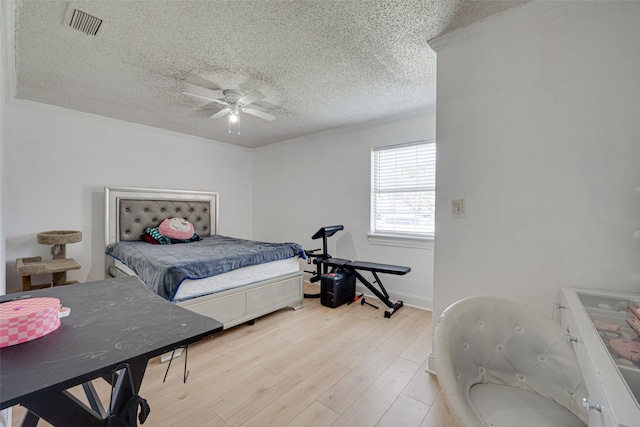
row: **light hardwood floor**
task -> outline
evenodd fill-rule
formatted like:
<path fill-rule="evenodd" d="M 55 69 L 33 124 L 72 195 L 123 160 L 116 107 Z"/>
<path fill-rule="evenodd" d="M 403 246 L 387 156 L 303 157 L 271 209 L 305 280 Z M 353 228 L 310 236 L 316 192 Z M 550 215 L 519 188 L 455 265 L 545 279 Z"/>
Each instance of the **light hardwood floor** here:
<path fill-rule="evenodd" d="M 258 319 L 255 324 L 238 326 L 188 347 L 188 382 L 182 383 L 184 356 L 174 360 L 165 384 L 163 379 L 167 366 L 154 359 L 149 363 L 140 393 L 149 403 L 151 412 L 144 426 L 382 426 L 457 427 L 441 395 L 437 379 L 425 372 L 427 358 L 431 348 L 431 312 L 404 306 L 388 320 L 383 317 L 384 305 L 376 299 L 366 299 L 379 306 L 378 310 L 358 302 L 333 309 L 322 306 L 318 299 L 306 299 L 304 308 L 297 311 L 285 309 Z M 93 381 L 106 407 L 109 388 L 105 381 Z M 18 426 L 24 413 L 22 408 L 14 407 L 13 425 Z M 307 292 L 318 292 L 316 285 L 307 285 Z M 82 395 L 77 389 L 73 394 Z"/>

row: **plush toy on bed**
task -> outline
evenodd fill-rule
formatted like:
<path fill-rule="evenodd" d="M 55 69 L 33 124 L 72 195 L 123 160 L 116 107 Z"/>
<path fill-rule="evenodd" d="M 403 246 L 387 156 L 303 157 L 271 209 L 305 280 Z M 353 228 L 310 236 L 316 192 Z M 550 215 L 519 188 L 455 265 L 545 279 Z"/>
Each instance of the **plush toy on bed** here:
<path fill-rule="evenodd" d="M 167 237 L 175 239 L 184 240 L 190 239 L 194 233 L 194 226 L 188 221 L 182 218 L 168 218 L 163 220 L 158 228 L 161 234 Z"/>
<path fill-rule="evenodd" d="M 199 236 L 194 231 L 194 226 L 188 221 L 182 218 L 167 218 L 157 227 L 146 229 L 142 237 L 146 241 L 153 244 L 163 244 L 188 243 L 201 240 Z"/>

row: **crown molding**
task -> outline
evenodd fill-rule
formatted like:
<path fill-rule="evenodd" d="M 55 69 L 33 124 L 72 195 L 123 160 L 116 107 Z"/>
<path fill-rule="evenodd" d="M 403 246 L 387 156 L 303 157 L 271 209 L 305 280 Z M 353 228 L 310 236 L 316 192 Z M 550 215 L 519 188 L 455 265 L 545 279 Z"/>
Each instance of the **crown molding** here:
<path fill-rule="evenodd" d="M 296 144 L 300 142 L 312 140 L 311 139 L 329 137 L 336 135 L 341 135 L 365 129 L 370 129 L 376 126 L 383 126 L 388 124 L 399 123 L 408 120 L 424 117 L 428 117 L 436 114 L 436 105 L 432 105 L 425 107 L 376 119 L 369 120 L 361 123 L 356 123 L 342 126 L 292 138 L 285 140 L 279 141 L 263 146 L 254 148 L 254 151 L 259 151 L 269 149 L 276 147 L 282 147 Z M 423 139 L 434 139 L 430 137 L 420 138 Z"/>
<path fill-rule="evenodd" d="M 207 138 L 165 129 L 153 126 L 126 121 L 121 119 L 98 115 L 98 114 L 80 111 L 54 105 L 18 98 L 13 96 L 5 104 L 16 110 L 27 110 L 31 113 L 43 113 L 54 115 L 60 115 L 72 119 L 78 118 L 98 124 L 106 124 L 134 130 L 148 132 L 151 134 L 160 135 L 185 141 L 198 142 L 215 145 L 224 148 L 229 148 L 235 150 L 253 152 L 253 148 L 241 146 Z"/>
<path fill-rule="evenodd" d="M 429 46 L 437 53 L 459 45 L 465 44 L 478 39 L 502 32 L 511 28 L 521 25 L 522 21 L 538 18 L 542 16 L 549 16 L 568 11 L 572 8 L 576 7 L 580 2 L 572 1 L 557 1 L 533 0 L 520 6 L 515 7 L 499 14 L 489 17 L 465 27 L 453 31 L 432 39 L 428 41 Z"/>

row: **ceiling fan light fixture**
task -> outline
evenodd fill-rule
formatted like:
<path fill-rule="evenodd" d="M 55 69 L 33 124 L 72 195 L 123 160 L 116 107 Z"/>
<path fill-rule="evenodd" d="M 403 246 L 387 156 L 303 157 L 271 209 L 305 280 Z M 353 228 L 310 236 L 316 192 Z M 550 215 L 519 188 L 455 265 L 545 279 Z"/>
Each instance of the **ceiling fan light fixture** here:
<path fill-rule="evenodd" d="M 209 118 L 216 119 L 229 115 L 228 124 L 229 134 L 233 125 L 235 125 L 238 136 L 239 134 L 239 118 L 241 112 L 269 121 L 273 121 L 275 116 L 260 110 L 246 107 L 248 105 L 265 98 L 264 94 L 256 90 L 254 90 L 245 95 L 237 90 L 223 90 L 224 99 L 216 99 L 201 95 L 184 91 L 183 94 L 206 101 L 223 105 L 227 107 L 219 111 Z"/>

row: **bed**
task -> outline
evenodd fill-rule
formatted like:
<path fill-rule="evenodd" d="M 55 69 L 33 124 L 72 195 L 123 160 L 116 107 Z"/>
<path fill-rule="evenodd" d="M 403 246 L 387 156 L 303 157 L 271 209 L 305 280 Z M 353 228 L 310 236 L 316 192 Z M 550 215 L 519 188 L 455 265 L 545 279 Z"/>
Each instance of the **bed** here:
<path fill-rule="evenodd" d="M 193 273 L 178 273 L 177 284 L 158 284 L 148 276 L 144 269 L 127 258 L 124 252 L 115 252 L 115 248 L 133 252 L 151 249 L 171 257 L 175 254 L 171 250 L 197 255 L 200 245 L 214 247 L 232 240 L 240 240 L 243 245 L 250 241 L 218 235 L 218 193 L 209 192 L 119 187 L 104 187 L 106 245 L 105 264 L 107 277 L 117 277 L 136 274 L 151 290 L 183 307 L 218 320 L 227 328 L 246 322 L 283 308 L 290 307 L 297 310 L 303 306 L 303 281 L 297 256 L 288 256 L 283 253 L 289 250 L 295 252 L 298 245 L 292 244 L 291 249 L 283 249 L 280 258 L 249 265 L 248 261 L 228 261 L 228 266 L 215 275 L 202 278 L 192 277 Z M 192 243 L 167 245 L 152 245 L 140 240 L 147 227 L 157 227 L 164 219 L 181 217 L 193 224 L 196 233 L 203 240 Z M 202 262 L 200 268 L 208 274 L 209 270 L 219 270 Z M 261 241 L 264 246 L 277 245 Z"/>

